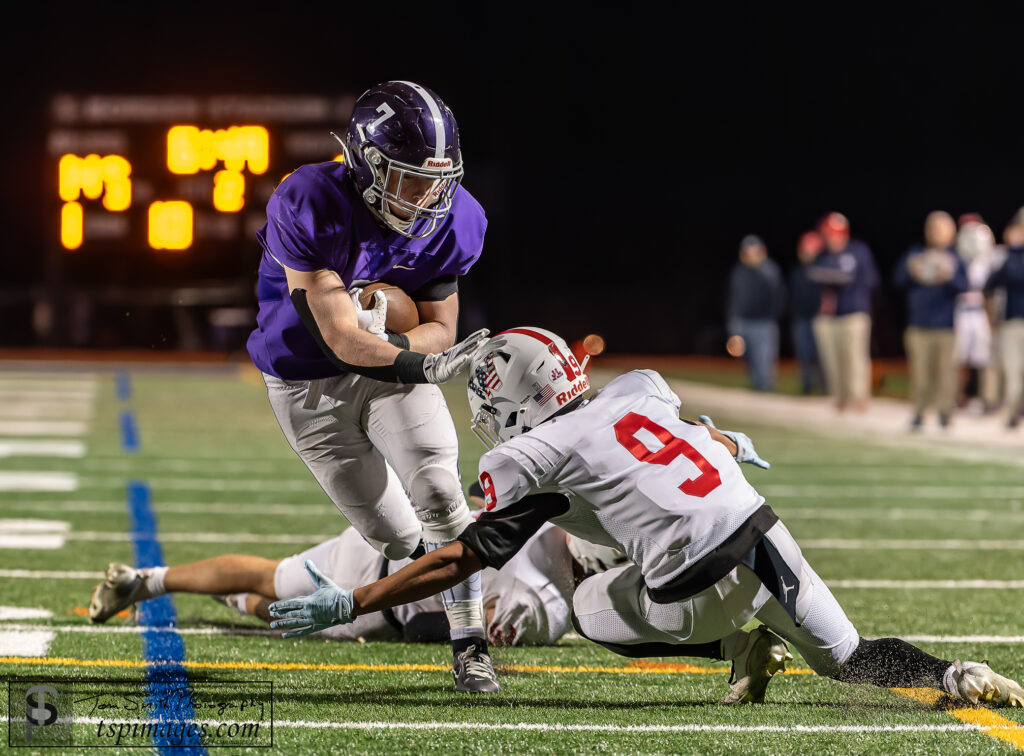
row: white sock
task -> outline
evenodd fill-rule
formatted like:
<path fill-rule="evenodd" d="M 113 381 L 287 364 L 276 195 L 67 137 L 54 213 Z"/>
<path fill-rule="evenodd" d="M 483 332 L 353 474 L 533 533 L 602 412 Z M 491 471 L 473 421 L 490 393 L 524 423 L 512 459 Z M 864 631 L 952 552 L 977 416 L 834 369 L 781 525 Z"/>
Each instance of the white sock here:
<path fill-rule="evenodd" d="M 959 697 L 959 692 L 953 676 L 955 671 L 955 666 L 951 664 L 943 676 L 943 687 L 948 694 L 954 697 Z"/>
<path fill-rule="evenodd" d="M 236 593 L 222 596 L 226 605 L 236 610 L 241 615 L 245 616 L 249 615 L 247 608 L 247 599 L 250 593 Z"/>
<path fill-rule="evenodd" d="M 476 572 L 460 583 L 442 592 L 441 596 L 449 622 L 450 636 L 453 641 L 473 637 L 485 638 L 483 623 L 482 588 L 481 573 Z M 430 552 L 446 545 L 446 543 L 424 543 L 425 552 Z"/>
<path fill-rule="evenodd" d="M 483 606 L 481 600 L 466 600 L 462 601 L 456 601 L 446 604 L 445 610 L 449 621 L 451 640 L 459 640 L 471 637 L 484 637 L 483 620 Z"/>
<path fill-rule="evenodd" d="M 161 596 L 167 593 L 164 583 L 166 574 L 168 570 L 168 566 L 161 566 L 159 567 L 145 568 L 139 571 L 145 576 L 145 586 L 150 598 Z"/>

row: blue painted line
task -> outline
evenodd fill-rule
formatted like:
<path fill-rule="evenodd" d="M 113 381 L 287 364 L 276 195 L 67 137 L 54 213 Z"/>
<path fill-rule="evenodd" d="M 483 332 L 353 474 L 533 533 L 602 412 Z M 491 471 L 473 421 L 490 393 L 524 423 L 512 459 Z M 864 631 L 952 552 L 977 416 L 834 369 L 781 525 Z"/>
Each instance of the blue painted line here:
<path fill-rule="evenodd" d="M 130 410 L 125 410 L 120 413 L 120 423 L 122 451 L 129 453 L 137 453 L 140 447 L 138 431 L 134 415 Z"/>
<path fill-rule="evenodd" d="M 119 400 L 126 401 L 130 399 L 132 395 L 132 386 L 130 378 L 130 374 L 126 371 L 119 371 L 115 377 L 117 396 Z"/>
<path fill-rule="evenodd" d="M 158 630 L 176 627 L 176 610 L 170 594 L 140 604 L 139 623 L 144 628 L 143 641 L 144 654 L 149 664 L 146 671 L 147 689 L 147 703 L 150 715 L 162 724 L 153 740 L 160 754 L 206 754 L 193 721 L 195 717 L 187 672 L 181 663 L 186 659 L 184 642 L 180 634 Z M 157 521 L 152 509 L 150 488 L 144 482 L 130 481 L 128 485 L 127 503 L 135 561 L 138 568 L 164 566 L 161 546 L 157 536 Z"/>

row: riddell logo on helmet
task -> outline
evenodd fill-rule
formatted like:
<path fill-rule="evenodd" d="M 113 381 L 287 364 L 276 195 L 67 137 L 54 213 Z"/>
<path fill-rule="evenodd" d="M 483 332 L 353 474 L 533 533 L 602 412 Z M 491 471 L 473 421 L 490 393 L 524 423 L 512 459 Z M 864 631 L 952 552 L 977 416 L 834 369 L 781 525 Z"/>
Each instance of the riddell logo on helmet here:
<path fill-rule="evenodd" d="M 453 164 L 453 160 L 449 158 L 440 159 L 428 158 L 423 162 L 423 167 L 430 168 L 451 168 Z"/>
<path fill-rule="evenodd" d="M 558 406 L 562 406 L 567 402 L 581 394 L 589 388 L 589 382 L 587 377 L 583 376 L 580 380 L 574 383 L 569 391 L 559 393 L 556 397 Z"/>

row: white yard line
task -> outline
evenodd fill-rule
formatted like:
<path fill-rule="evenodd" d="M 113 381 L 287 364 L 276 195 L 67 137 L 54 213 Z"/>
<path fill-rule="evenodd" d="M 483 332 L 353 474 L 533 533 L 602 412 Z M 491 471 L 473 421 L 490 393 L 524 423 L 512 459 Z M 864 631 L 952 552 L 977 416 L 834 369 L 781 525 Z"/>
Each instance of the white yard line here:
<path fill-rule="evenodd" d="M 14 620 L 47 619 L 52 618 L 53 614 L 49 610 L 38 608 L 11 606 L 0 606 L 0 621 L 8 622 Z"/>
<path fill-rule="evenodd" d="M 88 421 L 94 419 L 94 403 L 83 403 L 79 401 L 69 402 L 63 402 L 55 400 L 37 401 L 23 401 L 7 402 L 0 394 L 0 418 L 7 420 L 27 419 L 38 420 L 61 420 Z"/>
<path fill-rule="evenodd" d="M 1024 500 L 1024 486 L 933 485 L 830 485 L 817 482 L 813 484 L 801 485 L 791 485 L 764 483 L 757 486 L 757 491 L 767 498 L 776 497 L 801 498 L 818 498 L 826 501 L 837 498 L 932 499 L 961 499 L 970 501 L 981 499 L 1007 499 Z"/>
<path fill-rule="evenodd" d="M 300 534 L 263 534 L 229 533 L 175 532 L 161 531 L 159 537 L 161 543 L 244 543 L 267 544 L 291 544 L 310 545 L 318 543 L 336 534 L 313 533 L 304 535 Z M 136 534 L 121 532 L 73 531 L 64 536 L 69 540 L 100 542 L 127 542 L 133 540 Z"/>
<path fill-rule="evenodd" d="M 19 420 L 15 421 L 0 421 L 0 436 L 85 436 L 88 431 L 88 424 L 80 421 L 30 421 Z"/>
<path fill-rule="evenodd" d="M 895 580 L 873 579 L 845 579 L 841 580 L 825 580 L 826 584 L 832 588 L 902 589 L 911 590 L 942 589 L 1008 589 L 1017 590 L 1024 589 L 1024 580 L 987 580 L 983 579 L 973 580 L 969 579 L 957 580 Z"/>
<path fill-rule="evenodd" d="M 78 579 L 101 580 L 104 578 L 104 573 L 100 571 L 63 571 L 41 570 L 8 569 L 0 569 L 0 578 L 17 579 Z"/>
<path fill-rule="evenodd" d="M 84 458 L 86 448 L 84 442 L 73 440 L 50 440 L 42 439 L 36 440 L 0 439 L 0 457 L 25 456 L 51 458 Z"/>
<path fill-rule="evenodd" d="M 275 478 L 255 479 L 251 477 L 239 478 L 206 478 L 160 477 L 146 476 L 146 482 L 152 489 L 173 490 L 226 491 L 244 491 L 251 492 L 262 491 L 285 492 L 321 491 L 313 477 L 304 478 L 286 479 Z M 81 476 L 80 481 L 80 488 L 123 488 L 125 484 L 124 477 L 114 477 L 108 478 Z"/>
<path fill-rule="evenodd" d="M 869 520 L 874 521 L 895 520 L 923 521 L 944 520 L 960 522 L 981 522 L 996 521 L 1002 523 L 1024 523 L 1024 512 L 1007 510 L 947 509 L 937 509 L 927 508 L 915 509 L 899 508 L 891 509 L 882 507 L 842 508 L 823 507 L 819 508 L 791 508 L 779 506 L 779 512 L 784 521 L 801 519 L 820 520 Z"/>
<path fill-rule="evenodd" d="M 315 504 L 255 504 L 239 502 L 217 502 L 203 503 L 181 502 L 163 502 L 152 505 L 156 514 L 226 514 L 248 517 L 257 515 L 284 516 L 293 517 L 300 514 L 305 517 L 320 515 L 337 518 L 338 513 L 335 507 L 328 502 Z M 122 513 L 126 507 L 123 501 L 49 501 L 45 502 L 29 501 L 5 502 L 3 507 L 9 511 L 14 510 L 34 512 L 71 512 Z"/>
<path fill-rule="evenodd" d="M 79 480 L 77 474 L 64 472 L 8 471 L 0 471 L 0 491 L 73 491 L 78 488 Z"/>
<path fill-rule="evenodd" d="M 798 544 L 805 549 L 870 550 L 972 550 L 980 553 L 990 550 L 1024 550 L 1024 540 L 977 540 L 955 539 L 938 540 L 918 539 L 801 539 Z"/>
<path fill-rule="evenodd" d="M 41 657 L 46 655 L 50 645 L 57 635 L 54 631 L 47 629 L 34 629 L 30 631 L 8 630 L 0 626 L 0 647 L 5 655 L 33 657 Z"/>

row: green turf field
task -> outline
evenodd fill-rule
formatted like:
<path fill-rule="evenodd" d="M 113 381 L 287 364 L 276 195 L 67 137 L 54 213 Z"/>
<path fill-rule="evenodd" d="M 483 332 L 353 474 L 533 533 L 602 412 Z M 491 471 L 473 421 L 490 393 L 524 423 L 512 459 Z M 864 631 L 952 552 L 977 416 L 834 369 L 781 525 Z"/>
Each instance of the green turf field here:
<path fill-rule="evenodd" d="M 727 689 L 728 665 L 683 659 L 654 659 L 639 665 L 572 636 L 553 648 L 494 648 L 504 691 L 486 699 L 457 696 L 452 689 L 447 645 L 343 644 L 314 639 L 284 641 L 266 634 L 236 632 L 264 627 L 204 597 L 178 596 L 174 599 L 187 667 L 193 683 L 267 681 L 273 682 L 273 748 L 282 753 L 972 753 L 1024 751 L 1024 711 L 942 710 L 893 691 L 847 686 L 809 674 L 798 655 L 790 672 L 772 681 L 766 705 L 727 709 L 714 703 Z M 0 675 L 14 683 L 30 677 L 143 681 L 147 672 L 142 639 L 123 618 L 92 630 L 82 613 L 97 575 L 110 560 L 133 561 L 126 502 L 130 480 L 148 485 L 164 558 L 171 564 L 234 551 L 280 558 L 334 535 L 346 525 L 286 444 L 256 376 L 241 368 L 127 368 L 127 382 L 109 367 L 37 366 L 0 370 L 0 498 L 0 610 L 11 607 L 45 610 L 51 616 L 0 615 Z M 755 419 L 720 415 L 715 422 L 747 431 L 773 469 L 745 468 L 749 479 L 783 518 L 864 636 L 904 636 L 943 658 L 987 659 L 998 672 L 1024 679 L 1021 566 L 1024 562 L 1024 475 L 1020 467 L 960 462 L 759 425 Z M 4 539 L 5 529 L 26 532 L 25 519 L 68 522 L 60 548 L 25 548 Z M 468 430 L 465 395 L 458 384 L 446 393 L 460 433 L 464 484 L 472 482 L 481 446 Z M 43 657 L 13 652 L 15 634 L 49 629 L 54 632 Z M 83 441 L 84 456 L 62 456 L 24 441 Z M 139 449 L 126 452 L 120 414 L 131 411 Z M 44 425 L 81 416 L 83 435 L 55 435 L 72 429 Z M 3 684 L 2 708 L 24 717 L 24 700 L 9 700 Z M 92 737 L 95 721 L 75 724 L 76 743 Z M 990 581 L 982 588 L 961 586 L 968 580 Z M 55 414 L 51 404 L 66 401 L 69 410 Z M 68 490 L 14 490 L 63 486 Z"/>

